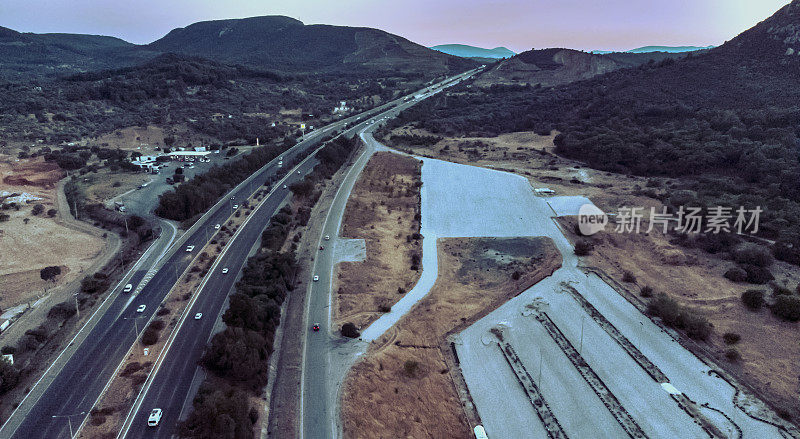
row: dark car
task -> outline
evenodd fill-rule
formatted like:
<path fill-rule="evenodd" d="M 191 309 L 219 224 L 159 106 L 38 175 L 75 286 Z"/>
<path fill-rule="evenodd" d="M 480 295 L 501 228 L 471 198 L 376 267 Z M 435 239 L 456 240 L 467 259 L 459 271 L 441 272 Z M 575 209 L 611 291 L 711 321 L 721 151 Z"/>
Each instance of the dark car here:
<path fill-rule="evenodd" d="M 320 328 L 320 325 L 318 323 L 314 323 L 312 327 L 313 331 L 318 332 Z"/>

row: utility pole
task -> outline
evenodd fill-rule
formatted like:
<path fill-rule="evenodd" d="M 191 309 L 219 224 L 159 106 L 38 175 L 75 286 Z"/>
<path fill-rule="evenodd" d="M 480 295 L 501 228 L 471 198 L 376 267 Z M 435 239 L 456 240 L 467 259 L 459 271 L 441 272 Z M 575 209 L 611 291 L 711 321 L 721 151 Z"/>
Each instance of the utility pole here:
<path fill-rule="evenodd" d="M 66 415 L 53 415 L 50 417 L 55 418 L 67 418 L 70 432 L 70 438 L 73 438 L 74 436 L 73 430 L 71 422 L 71 417 L 74 416 L 84 415 L 86 414 L 85 410 L 84 412 Z"/>
<path fill-rule="evenodd" d="M 80 314 L 78 298 L 78 294 L 77 292 L 73 294 L 75 299 L 77 316 L 77 319 L 80 320 Z"/>

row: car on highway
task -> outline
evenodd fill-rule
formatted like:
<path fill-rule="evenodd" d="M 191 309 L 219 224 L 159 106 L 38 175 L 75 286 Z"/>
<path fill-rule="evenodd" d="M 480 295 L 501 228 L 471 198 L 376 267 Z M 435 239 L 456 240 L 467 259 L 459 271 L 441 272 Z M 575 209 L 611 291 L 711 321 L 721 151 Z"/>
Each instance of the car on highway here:
<path fill-rule="evenodd" d="M 314 275 L 313 277 L 313 281 L 315 281 L 315 282 L 319 280 L 319 276 L 318 275 Z"/>
<path fill-rule="evenodd" d="M 193 245 L 188 245 L 186 248 L 186 252 L 192 252 L 194 250 L 195 246 Z"/>
<path fill-rule="evenodd" d="M 196 313 L 194 317 L 195 320 L 200 320 L 202 317 L 202 313 Z"/>
<path fill-rule="evenodd" d="M 146 306 L 144 303 L 137 308 L 137 313 L 143 313 L 145 311 L 146 307 Z"/>
<path fill-rule="evenodd" d="M 154 408 L 150 413 L 148 419 L 148 426 L 153 427 L 158 426 L 163 414 L 161 409 L 159 408 Z"/>
<path fill-rule="evenodd" d="M 312 328 L 314 332 L 318 332 L 320 328 L 320 327 L 319 323 L 314 323 L 312 327 Z"/>
<path fill-rule="evenodd" d="M 222 270 L 222 274 L 227 274 L 229 270 L 227 269 L 229 268 L 223 268 Z"/>
<path fill-rule="evenodd" d="M 123 290 L 124 293 L 128 293 L 132 291 L 133 287 L 132 284 L 128 283 L 130 284 L 126 284 Z"/>
<path fill-rule="evenodd" d="M 320 246 L 319 249 L 320 251 L 324 250 L 324 246 Z"/>
<path fill-rule="evenodd" d="M 220 224 L 217 224 L 213 227 L 218 230 L 219 228 L 220 230 Z"/>
<path fill-rule="evenodd" d="M 324 238 L 324 240 L 328 241 L 329 239 L 330 241 L 330 237 L 329 235 L 325 235 Z"/>

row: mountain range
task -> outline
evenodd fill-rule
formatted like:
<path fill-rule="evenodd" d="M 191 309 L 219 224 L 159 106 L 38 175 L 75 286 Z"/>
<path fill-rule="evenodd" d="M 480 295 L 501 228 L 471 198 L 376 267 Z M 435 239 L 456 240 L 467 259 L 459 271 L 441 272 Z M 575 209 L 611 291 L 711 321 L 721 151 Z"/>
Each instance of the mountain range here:
<path fill-rule="evenodd" d="M 690 52 L 711 49 L 717 46 L 710 45 L 712 46 L 646 46 L 633 49 L 627 51 L 619 52 L 620 53 L 649 53 L 656 52 L 677 53 Z M 619 53 L 614 51 L 599 50 L 595 50 L 590 53 L 599 54 Z"/>
<path fill-rule="evenodd" d="M 431 49 L 452 55 L 465 58 L 494 59 L 508 58 L 514 56 L 516 53 L 504 47 L 497 47 L 492 49 L 488 49 L 462 44 L 444 44 L 430 47 Z"/>
<path fill-rule="evenodd" d="M 147 45 L 135 45 L 114 37 L 73 34 L 44 34 L 22 33 L 0 26 L 0 77 L 11 79 L 61 76 L 79 72 L 126 67 L 138 64 L 165 53 L 176 53 L 207 58 L 213 61 L 290 74 L 303 73 L 394 72 L 401 76 L 408 75 L 431 77 L 456 71 L 463 71 L 477 64 L 473 61 L 432 50 L 401 37 L 377 29 L 322 25 L 306 25 L 298 20 L 281 16 L 265 16 L 240 19 L 206 21 L 173 30 L 159 40 Z"/>
<path fill-rule="evenodd" d="M 490 86 L 497 83 L 502 84 L 524 84 L 548 86 L 555 86 L 589 78 L 625 68 L 633 67 L 651 62 L 659 62 L 663 60 L 684 57 L 685 53 L 652 52 L 638 53 L 633 52 L 600 54 L 579 51 L 573 49 L 552 48 L 526 51 L 507 59 L 499 61 L 494 65 L 475 82 L 480 86 Z"/>

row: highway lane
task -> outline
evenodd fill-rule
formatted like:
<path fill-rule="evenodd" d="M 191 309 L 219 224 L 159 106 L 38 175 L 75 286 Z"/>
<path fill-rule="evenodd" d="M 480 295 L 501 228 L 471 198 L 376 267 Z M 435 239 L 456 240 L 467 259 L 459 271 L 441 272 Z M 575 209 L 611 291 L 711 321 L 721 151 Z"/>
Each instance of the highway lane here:
<path fill-rule="evenodd" d="M 320 253 L 314 263 L 313 275 L 319 275 L 319 282 L 310 282 L 306 313 L 306 331 L 303 337 L 305 346 L 301 384 L 301 438 L 334 438 L 338 436 L 338 406 L 342 381 L 347 371 L 347 365 L 360 353 L 364 343 L 340 337 L 337 333 L 339 328 L 332 328 L 333 275 L 336 262 L 331 250 L 335 245 L 326 245 L 326 250 Z M 321 236 L 329 235 L 334 243 L 338 238 L 343 215 L 350 192 L 366 163 L 378 146 L 371 134 L 384 120 L 394 117 L 401 111 L 447 87 L 434 87 L 418 93 L 419 98 L 403 103 L 391 111 L 376 116 L 353 128 L 353 132 L 361 136 L 366 145 L 366 150 L 347 174 L 329 209 Z M 438 85 L 451 81 L 453 85 L 474 73 L 474 70 L 442 81 Z M 308 329 L 313 323 L 321 324 L 319 333 Z"/>
<path fill-rule="evenodd" d="M 283 201 L 290 197 L 290 190 L 281 188 L 283 184 L 289 185 L 304 178 L 318 162 L 312 158 L 298 167 L 300 174 L 293 172 L 263 202 L 243 227 L 237 237 L 229 242 L 229 247 L 216 266 L 207 276 L 208 280 L 203 289 L 197 292 L 198 298 L 187 315 L 187 320 L 179 329 L 139 408 L 134 417 L 126 438 L 168 438 L 174 432 L 182 406 L 187 399 L 197 365 L 210 339 L 217 320 L 223 311 L 222 307 L 248 257 L 251 249 L 258 241 L 269 220 L 279 209 Z M 160 425 L 155 428 L 147 427 L 148 412 L 155 407 L 163 409 L 163 416 Z M 197 313 L 202 313 L 203 317 L 199 321 L 192 318 Z M 228 274 L 221 274 L 223 267 L 230 270 Z"/>
<path fill-rule="evenodd" d="M 210 338 L 218 316 L 223 312 L 222 307 L 234 283 L 235 277 L 245 264 L 249 250 L 258 239 L 269 218 L 276 212 L 279 205 L 287 194 L 278 191 L 268 198 L 253 219 L 242 231 L 241 235 L 229 243 L 234 254 L 223 255 L 219 266 L 209 274 L 210 279 L 201 292 L 201 296 L 193 306 L 188 318 L 200 311 L 204 317 L 199 321 L 187 321 L 180 328 L 162 363 L 135 412 L 127 431 L 123 429 L 124 438 L 151 437 L 169 437 L 174 433 L 182 408 L 190 405 L 192 383 L 199 360 Z M 346 131 L 349 136 L 378 126 L 371 121 L 394 115 L 412 104 L 399 98 L 388 106 L 389 111 L 369 117 L 360 117 L 361 122 Z M 156 428 L 151 428 L 146 425 L 149 411 L 160 407 L 163 411 L 162 423 Z M 313 168 L 314 162 L 301 166 L 299 175 L 292 172 L 286 185 L 300 179 Z M 224 266 L 231 270 L 226 276 L 218 273 Z M 356 118 L 350 117 L 346 122 Z"/>
<path fill-rule="evenodd" d="M 217 223 L 223 224 L 232 212 L 224 207 L 232 203 L 226 200 L 217 207 L 212 209 L 201 222 L 175 244 L 161 267 L 136 297 L 125 294 L 119 294 L 111 298 L 112 303 L 80 345 L 74 349 L 68 362 L 56 375 L 42 384 L 48 387 L 35 399 L 25 401 L 0 430 L 0 438 L 41 438 L 52 439 L 69 437 L 68 419 L 57 416 L 74 415 L 89 411 L 129 348 L 135 340 L 134 327 L 139 326 L 139 330 L 150 319 L 169 290 L 211 234 L 209 230 Z M 251 181 L 230 192 L 237 200 L 243 200 L 272 176 L 287 169 L 277 167 L 278 157 L 253 176 Z M 306 153 L 310 147 L 315 146 L 324 135 L 342 126 L 348 118 L 330 126 L 307 135 L 305 139 L 283 155 L 284 163 Z M 78 425 L 86 416 L 72 416 L 73 424 Z M 182 250 L 188 245 L 194 245 L 199 249 L 191 253 Z M 144 313 L 136 313 L 136 308 L 141 304 L 147 305 Z M 134 324 L 135 317 L 142 325 Z M 136 275 L 144 277 L 144 272 Z"/>
<path fill-rule="evenodd" d="M 161 267 L 135 298 L 115 291 L 109 299 L 110 305 L 83 341 L 73 348 L 63 369 L 40 383 L 47 388 L 41 392 L 35 387 L 31 394 L 37 394 L 36 398 L 25 400 L 0 431 L 0 438 L 14 437 L 23 438 L 63 438 L 69 436 L 68 422 L 63 416 L 88 412 L 136 337 L 133 329 L 149 320 L 182 271 L 186 268 L 197 251 L 189 254 L 182 250 L 188 245 L 202 246 L 209 237 L 209 228 L 226 220 L 231 212 L 217 205 L 175 244 Z M 306 138 L 284 154 L 284 161 L 289 161 L 306 153 L 310 147 L 316 145 L 321 137 L 357 120 L 363 120 L 384 108 L 398 104 L 401 100 L 397 100 L 360 115 L 355 115 L 310 133 Z M 260 186 L 271 176 L 279 172 L 277 158 L 253 175 L 251 183 L 245 184 L 230 193 L 241 201 Z M 85 419 L 85 415 L 71 417 L 74 425 Z M 136 313 L 135 308 L 141 304 L 147 305 L 144 313 Z M 135 275 L 144 278 L 144 272 Z"/>

